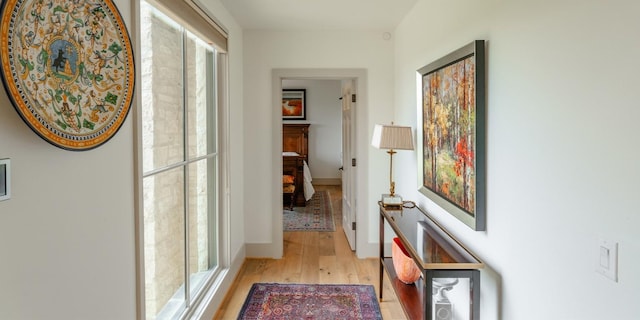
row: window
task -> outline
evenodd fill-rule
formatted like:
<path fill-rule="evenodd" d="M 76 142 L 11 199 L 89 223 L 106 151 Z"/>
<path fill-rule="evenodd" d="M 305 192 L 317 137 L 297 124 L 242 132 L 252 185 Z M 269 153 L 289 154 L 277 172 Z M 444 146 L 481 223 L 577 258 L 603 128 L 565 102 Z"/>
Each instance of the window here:
<path fill-rule="evenodd" d="M 146 319 L 182 319 L 192 311 L 218 270 L 219 262 L 219 221 L 220 158 L 218 144 L 217 67 L 218 51 L 212 46 L 150 4 L 142 1 L 140 5 L 140 64 L 141 81 L 138 87 L 141 92 L 141 135 L 142 195 L 143 220 L 142 224 L 144 267 L 144 307 Z"/>

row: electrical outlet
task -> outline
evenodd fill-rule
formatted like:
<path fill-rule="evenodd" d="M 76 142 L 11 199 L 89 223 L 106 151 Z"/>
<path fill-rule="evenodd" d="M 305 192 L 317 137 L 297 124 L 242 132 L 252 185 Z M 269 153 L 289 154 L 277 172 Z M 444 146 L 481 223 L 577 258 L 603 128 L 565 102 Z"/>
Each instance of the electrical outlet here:
<path fill-rule="evenodd" d="M 617 283 L 618 280 L 617 276 L 618 270 L 618 243 L 613 241 L 603 239 L 599 239 L 597 257 L 596 272 L 601 274 Z"/>

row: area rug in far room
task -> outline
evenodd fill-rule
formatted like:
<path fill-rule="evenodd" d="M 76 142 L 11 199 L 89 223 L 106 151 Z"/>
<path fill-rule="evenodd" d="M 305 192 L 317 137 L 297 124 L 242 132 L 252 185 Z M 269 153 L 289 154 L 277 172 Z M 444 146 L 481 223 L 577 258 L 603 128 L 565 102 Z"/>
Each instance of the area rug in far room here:
<path fill-rule="evenodd" d="M 284 210 L 283 215 L 283 231 L 313 231 L 326 232 L 335 231 L 335 226 L 333 218 L 333 213 L 331 207 L 331 201 L 328 191 L 325 190 L 321 191 L 315 192 L 311 199 L 307 202 L 305 207 L 294 207 L 294 211 Z"/>
<path fill-rule="evenodd" d="M 369 285 L 292 284 L 254 283 L 237 318 L 242 320 L 257 319 L 265 320 L 286 319 L 301 319 L 328 320 L 355 319 L 368 320 L 373 319 L 377 320 L 382 318 L 374 287 Z"/>

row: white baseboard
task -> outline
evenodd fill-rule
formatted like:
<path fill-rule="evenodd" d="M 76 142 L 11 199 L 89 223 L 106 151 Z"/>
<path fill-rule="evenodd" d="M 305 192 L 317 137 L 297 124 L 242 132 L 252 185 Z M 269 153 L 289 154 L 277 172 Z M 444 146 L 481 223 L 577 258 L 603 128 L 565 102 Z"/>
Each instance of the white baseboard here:
<path fill-rule="evenodd" d="M 275 251 L 276 250 L 275 246 L 271 243 L 245 243 L 246 253 L 246 258 L 269 258 L 278 259 L 282 258 L 282 255 L 277 255 Z"/>
<path fill-rule="evenodd" d="M 341 185 L 341 181 L 342 182 L 340 178 L 313 178 L 312 183 L 312 185 L 337 185 Z"/>
<path fill-rule="evenodd" d="M 370 243 L 370 242 L 363 245 L 362 244 L 358 247 L 357 248 L 356 252 L 357 256 L 359 259 L 371 258 L 378 258 L 379 254 L 379 244 L 377 243 Z M 387 244 L 385 244 L 386 248 Z M 390 244 L 389 247 L 390 249 Z"/>

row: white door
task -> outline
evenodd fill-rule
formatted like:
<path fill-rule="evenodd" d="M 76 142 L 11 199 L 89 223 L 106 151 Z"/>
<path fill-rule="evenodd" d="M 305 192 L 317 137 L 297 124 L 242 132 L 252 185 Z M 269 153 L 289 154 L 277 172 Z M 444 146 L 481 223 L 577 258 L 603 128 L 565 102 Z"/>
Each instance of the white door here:
<path fill-rule="evenodd" d="M 356 173 L 355 144 L 355 114 L 356 98 L 355 91 L 355 80 L 344 80 L 342 86 L 342 182 L 342 191 L 343 197 L 342 202 L 343 206 L 342 211 L 342 224 L 347 239 L 352 250 L 355 250 L 356 240 L 356 226 L 355 177 Z"/>

